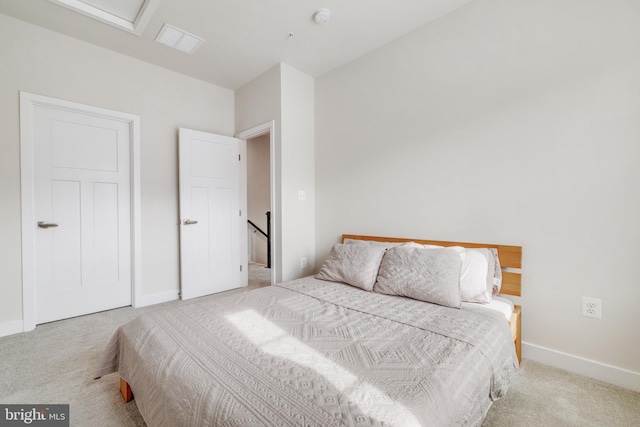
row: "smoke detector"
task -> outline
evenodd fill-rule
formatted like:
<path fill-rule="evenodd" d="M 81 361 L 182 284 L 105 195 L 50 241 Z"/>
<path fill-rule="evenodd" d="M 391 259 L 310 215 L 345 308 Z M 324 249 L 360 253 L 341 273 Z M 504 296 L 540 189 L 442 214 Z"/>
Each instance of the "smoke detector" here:
<path fill-rule="evenodd" d="M 330 20 L 331 14 L 330 10 L 325 8 L 321 8 L 316 11 L 313 16 L 314 20 L 317 24 L 324 24 L 328 22 Z"/>

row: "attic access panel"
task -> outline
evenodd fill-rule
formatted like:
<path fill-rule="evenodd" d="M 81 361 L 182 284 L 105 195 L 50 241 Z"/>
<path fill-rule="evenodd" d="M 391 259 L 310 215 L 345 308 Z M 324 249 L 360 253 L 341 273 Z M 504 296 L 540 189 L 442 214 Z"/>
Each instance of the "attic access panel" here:
<path fill-rule="evenodd" d="M 141 35 L 151 18 L 161 0 L 49 0 L 49 1 L 100 21 L 137 35 Z"/>

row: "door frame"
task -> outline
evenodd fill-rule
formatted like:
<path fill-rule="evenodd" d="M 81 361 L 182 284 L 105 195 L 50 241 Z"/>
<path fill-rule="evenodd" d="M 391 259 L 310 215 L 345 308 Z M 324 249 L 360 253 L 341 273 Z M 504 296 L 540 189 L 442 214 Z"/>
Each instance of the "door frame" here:
<path fill-rule="evenodd" d="M 141 209 L 140 186 L 140 117 L 136 115 L 20 91 L 20 147 L 21 169 L 21 207 L 22 257 L 22 283 L 23 331 L 33 330 L 36 326 L 36 302 L 34 273 L 35 263 L 35 230 L 34 226 L 36 222 L 34 204 L 34 136 L 33 132 L 34 110 L 36 106 L 64 110 L 128 123 L 130 131 L 131 236 L 131 260 L 132 306 L 136 307 L 141 299 Z"/>
<path fill-rule="evenodd" d="M 271 252 L 272 256 L 271 271 L 271 285 L 276 284 L 277 272 L 280 260 L 280 256 L 276 248 L 279 248 L 280 238 L 278 225 L 280 212 L 276 203 L 276 174 L 275 120 L 273 120 L 243 131 L 236 134 L 235 137 L 245 141 L 244 145 L 245 157 L 246 159 L 246 148 L 247 140 L 269 133 L 270 155 L 270 194 L 271 216 Z M 247 164 L 245 160 L 242 165 L 245 169 L 243 174 L 245 181 L 243 184 L 244 191 L 243 204 L 243 212 L 247 212 L 247 184 L 246 180 L 247 172 L 246 170 Z M 247 251 L 245 247 L 245 256 Z"/>

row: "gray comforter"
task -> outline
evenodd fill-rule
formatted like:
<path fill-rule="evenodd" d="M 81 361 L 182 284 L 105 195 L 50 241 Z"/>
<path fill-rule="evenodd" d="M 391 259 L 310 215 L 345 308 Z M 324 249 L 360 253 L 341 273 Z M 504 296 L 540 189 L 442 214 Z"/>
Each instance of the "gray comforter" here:
<path fill-rule="evenodd" d="M 447 308 L 405 298 L 376 294 L 338 283 L 306 278 L 215 300 L 204 298 L 142 316 L 119 328 L 106 349 L 97 377 L 117 371 L 130 385 L 141 413 L 149 426 L 435 426 L 480 425 L 492 401 L 504 395 L 512 375 L 517 369 L 517 361 L 509 328 L 502 315 L 482 311 Z"/>

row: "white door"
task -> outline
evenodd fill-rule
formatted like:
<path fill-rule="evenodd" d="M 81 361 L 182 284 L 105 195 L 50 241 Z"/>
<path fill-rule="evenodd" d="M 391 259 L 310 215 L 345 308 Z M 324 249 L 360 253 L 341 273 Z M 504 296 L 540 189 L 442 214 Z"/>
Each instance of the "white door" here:
<path fill-rule="evenodd" d="M 180 129 L 179 140 L 180 222 L 181 298 L 188 299 L 244 286 L 243 264 L 244 260 L 243 254 L 246 229 L 241 227 L 243 215 L 241 208 L 242 183 L 240 154 L 242 141 L 236 138 L 218 135 L 187 129 Z"/>
<path fill-rule="evenodd" d="M 130 138 L 130 123 L 79 112 L 37 105 L 34 109 L 33 139 L 34 143 L 34 211 L 37 222 L 34 236 L 35 262 L 34 277 L 37 324 L 114 308 L 131 304 L 131 279 Z"/>

